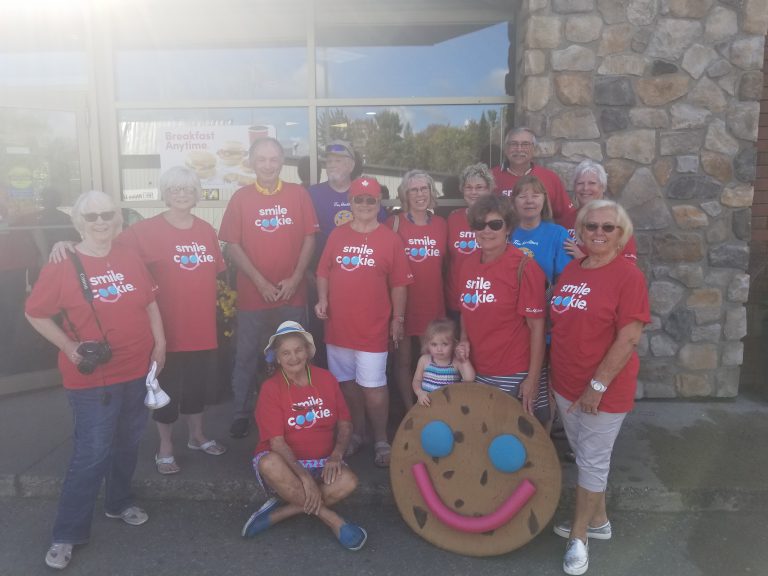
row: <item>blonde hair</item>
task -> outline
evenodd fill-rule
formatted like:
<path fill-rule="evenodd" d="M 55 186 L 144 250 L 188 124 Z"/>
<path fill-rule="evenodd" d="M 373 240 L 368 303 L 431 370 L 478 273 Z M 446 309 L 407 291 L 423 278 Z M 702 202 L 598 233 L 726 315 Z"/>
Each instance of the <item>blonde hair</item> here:
<path fill-rule="evenodd" d="M 457 328 L 456 324 L 452 319 L 446 318 L 439 319 L 435 319 L 429 323 L 422 338 L 422 354 L 428 353 L 428 346 L 430 341 L 438 335 L 449 335 L 451 340 L 455 346 L 458 342 L 457 333 Z"/>
<path fill-rule="evenodd" d="M 613 209 L 616 215 L 616 226 L 620 228 L 622 232 L 618 242 L 621 249 L 623 249 L 633 234 L 633 225 L 629 216 L 625 209 L 615 201 L 604 199 L 591 201 L 579 210 L 574 227 L 575 233 L 578 241 L 583 243 L 582 234 L 583 226 L 588 217 L 592 212 L 603 209 Z"/>

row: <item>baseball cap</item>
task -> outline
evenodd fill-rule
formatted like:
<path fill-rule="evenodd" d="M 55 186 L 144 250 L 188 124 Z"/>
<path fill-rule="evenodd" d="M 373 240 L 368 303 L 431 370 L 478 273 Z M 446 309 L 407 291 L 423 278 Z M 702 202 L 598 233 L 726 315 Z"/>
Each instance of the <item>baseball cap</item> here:
<path fill-rule="evenodd" d="M 334 154 L 346 157 L 355 160 L 355 155 L 351 145 L 347 142 L 340 140 L 333 140 L 326 145 L 325 150 L 326 155 L 329 154 Z"/>
<path fill-rule="evenodd" d="M 348 192 L 349 198 L 362 195 L 369 195 L 377 198 L 381 198 L 381 189 L 380 185 L 376 179 L 371 177 L 361 177 L 352 181 Z"/>

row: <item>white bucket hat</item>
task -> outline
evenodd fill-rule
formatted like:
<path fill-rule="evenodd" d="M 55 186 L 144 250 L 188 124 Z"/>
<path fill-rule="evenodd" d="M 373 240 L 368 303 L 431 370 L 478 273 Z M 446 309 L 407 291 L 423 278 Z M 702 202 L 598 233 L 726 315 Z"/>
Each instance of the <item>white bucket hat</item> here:
<path fill-rule="evenodd" d="M 268 343 L 264 350 L 264 354 L 270 362 L 274 361 L 274 351 L 272 348 L 275 340 L 278 336 L 282 336 L 290 334 L 297 334 L 303 336 L 307 343 L 310 361 L 314 357 L 316 350 L 313 337 L 310 333 L 305 330 L 302 325 L 297 322 L 291 321 L 282 322 L 274 334 L 270 336 Z"/>

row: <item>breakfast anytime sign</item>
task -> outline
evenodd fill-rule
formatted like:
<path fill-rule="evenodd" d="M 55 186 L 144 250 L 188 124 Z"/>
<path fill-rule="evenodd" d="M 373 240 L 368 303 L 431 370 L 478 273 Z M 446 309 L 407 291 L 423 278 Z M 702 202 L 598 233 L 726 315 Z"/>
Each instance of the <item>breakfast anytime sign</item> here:
<path fill-rule="evenodd" d="M 179 126 L 161 128 L 157 134 L 157 149 L 160 155 L 161 172 L 173 166 L 186 166 L 195 172 L 201 180 L 203 191 L 203 200 L 224 200 L 224 191 L 231 191 L 255 181 L 255 175 L 248 162 L 248 151 L 250 143 L 255 139 L 264 136 L 275 136 L 275 127 L 266 125 L 248 126 Z"/>

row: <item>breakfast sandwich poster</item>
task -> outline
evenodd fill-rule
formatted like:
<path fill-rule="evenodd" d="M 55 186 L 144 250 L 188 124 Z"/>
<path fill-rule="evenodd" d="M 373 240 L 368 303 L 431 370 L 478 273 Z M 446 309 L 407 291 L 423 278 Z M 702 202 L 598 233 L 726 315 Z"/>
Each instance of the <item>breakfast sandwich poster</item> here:
<path fill-rule="evenodd" d="M 248 162 L 248 150 L 254 127 L 244 126 L 225 126 L 179 125 L 171 127 L 165 127 L 157 131 L 157 149 L 160 156 L 161 172 L 173 166 L 186 166 L 195 172 L 200 179 L 203 190 L 203 200 L 226 200 L 234 190 L 255 181 L 255 175 Z M 264 135 L 271 135 L 265 131 Z"/>

